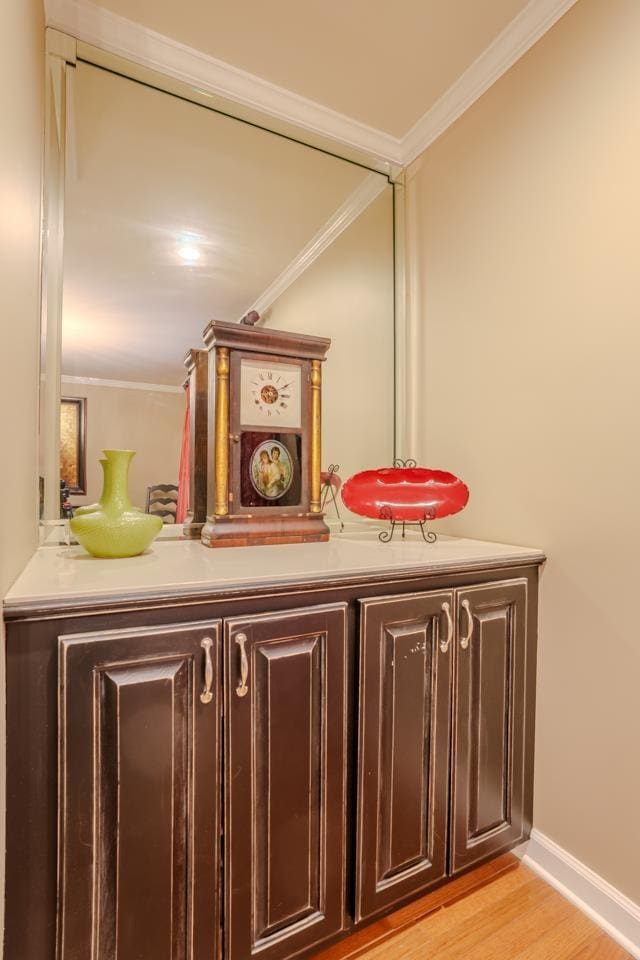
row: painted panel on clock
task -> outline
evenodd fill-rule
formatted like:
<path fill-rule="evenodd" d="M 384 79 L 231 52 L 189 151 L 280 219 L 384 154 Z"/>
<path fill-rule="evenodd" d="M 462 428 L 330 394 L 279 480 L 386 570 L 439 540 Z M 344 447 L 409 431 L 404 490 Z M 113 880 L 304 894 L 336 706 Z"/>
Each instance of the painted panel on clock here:
<path fill-rule="evenodd" d="M 299 365 L 287 363 L 271 363 L 265 359 L 259 360 L 242 359 L 241 364 L 241 403 L 240 417 L 242 425 L 273 425 L 276 429 L 284 427 L 300 429 L 301 425 L 301 369 Z"/>
<path fill-rule="evenodd" d="M 281 433 L 267 434 L 263 431 L 243 431 L 240 438 L 241 503 L 242 507 L 274 507 L 297 506 L 301 501 L 301 460 L 302 439 L 297 433 Z"/>

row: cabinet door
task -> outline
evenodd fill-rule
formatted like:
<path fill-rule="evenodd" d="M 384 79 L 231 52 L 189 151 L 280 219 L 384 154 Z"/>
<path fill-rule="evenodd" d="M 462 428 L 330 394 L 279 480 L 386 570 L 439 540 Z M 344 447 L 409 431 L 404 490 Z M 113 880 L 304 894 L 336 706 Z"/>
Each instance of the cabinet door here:
<path fill-rule="evenodd" d="M 226 801 L 225 805 L 226 957 L 230 960 L 245 960 L 258 952 L 263 958 L 285 958 L 316 945 L 343 928 L 345 903 L 346 607 L 342 604 L 226 621 L 225 639 L 226 711 Z"/>
<path fill-rule="evenodd" d="M 415 894 L 446 875 L 451 685 L 453 646 L 453 592 L 436 592 L 361 602 L 356 891 L 356 920 L 361 920 Z"/>
<path fill-rule="evenodd" d="M 512 846 L 522 838 L 524 825 L 525 691 L 527 580 L 513 580 L 462 590 L 457 593 L 458 640 L 456 650 L 452 796 L 452 873 L 457 872 L 479 860 Z"/>
<path fill-rule="evenodd" d="M 218 920 L 218 747 L 220 624 L 205 623 L 186 627 L 74 635 L 60 638 L 60 824 L 59 875 L 61 902 L 59 953 L 61 960 L 196 960 L 217 955 Z"/>

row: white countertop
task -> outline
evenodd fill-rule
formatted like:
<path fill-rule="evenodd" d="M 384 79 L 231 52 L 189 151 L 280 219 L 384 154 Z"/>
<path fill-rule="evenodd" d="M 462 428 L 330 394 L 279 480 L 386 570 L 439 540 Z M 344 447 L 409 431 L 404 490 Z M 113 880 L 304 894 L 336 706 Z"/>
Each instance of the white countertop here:
<path fill-rule="evenodd" d="M 131 559 L 101 560 L 92 558 L 81 547 L 51 546 L 40 547 L 4 599 L 6 613 L 17 612 L 36 606 L 56 608 L 94 601 L 172 597 L 177 598 L 223 591 L 322 581 L 327 582 L 361 576 L 438 571 L 542 561 L 545 555 L 538 549 L 441 536 L 435 544 L 424 543 L 416 531 L 408 532 L 404 541 L 398 536 L 390 543 L 381 543 L 377 536 L 379 527 L 355 525 L 343 533 L 335 533 L 328 543 L 318 543 L 215 549 L 207 549 L 198 541 L 156 541 L 145 554 Z"/>

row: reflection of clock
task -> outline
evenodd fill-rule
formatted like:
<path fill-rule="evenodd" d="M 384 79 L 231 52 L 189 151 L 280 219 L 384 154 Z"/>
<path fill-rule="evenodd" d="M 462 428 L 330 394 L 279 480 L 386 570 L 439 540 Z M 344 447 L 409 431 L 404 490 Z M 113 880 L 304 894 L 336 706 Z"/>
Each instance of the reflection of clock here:
<path fill-rule="evenodd" d="M 323 519 L 320 492 L 321 370 L 330 343 L 328 339 L 212 320 L 205 332 L 205 343 L 209 352 L 209 400 L 207 521 L 202 531 L 202 542 L 209 547 L 318 541 L 328 539 L 329 531 Z"/>
<path fill-rule="evenodd" d="M 250 425 L 267 423 L 275 428 L 288 427 L 299 428 L 301 423 L 301 368 L 299 364 L 269 363 L 259 360 L 242 358 L 240 363 L 241 391 L 241 403 L 240 420 L 243 425 Z"/>

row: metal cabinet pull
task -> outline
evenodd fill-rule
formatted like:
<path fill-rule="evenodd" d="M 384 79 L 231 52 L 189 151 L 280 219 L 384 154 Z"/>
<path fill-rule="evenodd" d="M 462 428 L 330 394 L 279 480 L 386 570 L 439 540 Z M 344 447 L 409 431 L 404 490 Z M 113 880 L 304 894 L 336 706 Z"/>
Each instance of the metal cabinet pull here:
<path fill-rule="evenodd" d="M 240 633 L 235 637 L 235 641 L 238 645 L 240 649 L 240 681 L 236 688 L 236 693 L 238 697 L 244 697 L 248 691 L 247 681 L 249 668 L 245 645 L 247 640 L 245 633 Z"/>
<path fill-rule="evenodd" d="M 460 644 L 461 648 L 466 650 L 468 648 L 473 632 L 473 618 L 470 607 L 470 602 L 466 599 L 462 601 L 462 608 L 465 612 L 467 617 L 467 631 L 466 635 L 462 635 L 460 639 Z"/>
<path fill-rule="evenodd" d="M 204 637 L 201 642 L 201 646 L 204 651 L 204 688 L 200 695 L 200 699 L 203 704 L 207 704 L 211 702 L 213 698 L 213 694 L 212 689 L 214 672 L 211 652 L 212 650 L 213 642 L 210 637 Z"/>
<path fill-rule="evenodd" d="M 446 601 L 442 603 L 442 610 L 447 619 L 447 634 L 446 639 L 440 641 L 440 649 L 442 653 L 446 653 L 448 651 L 453 635 L 453 621 L 451 613 L 451 608 L 449 603 Z"/>

